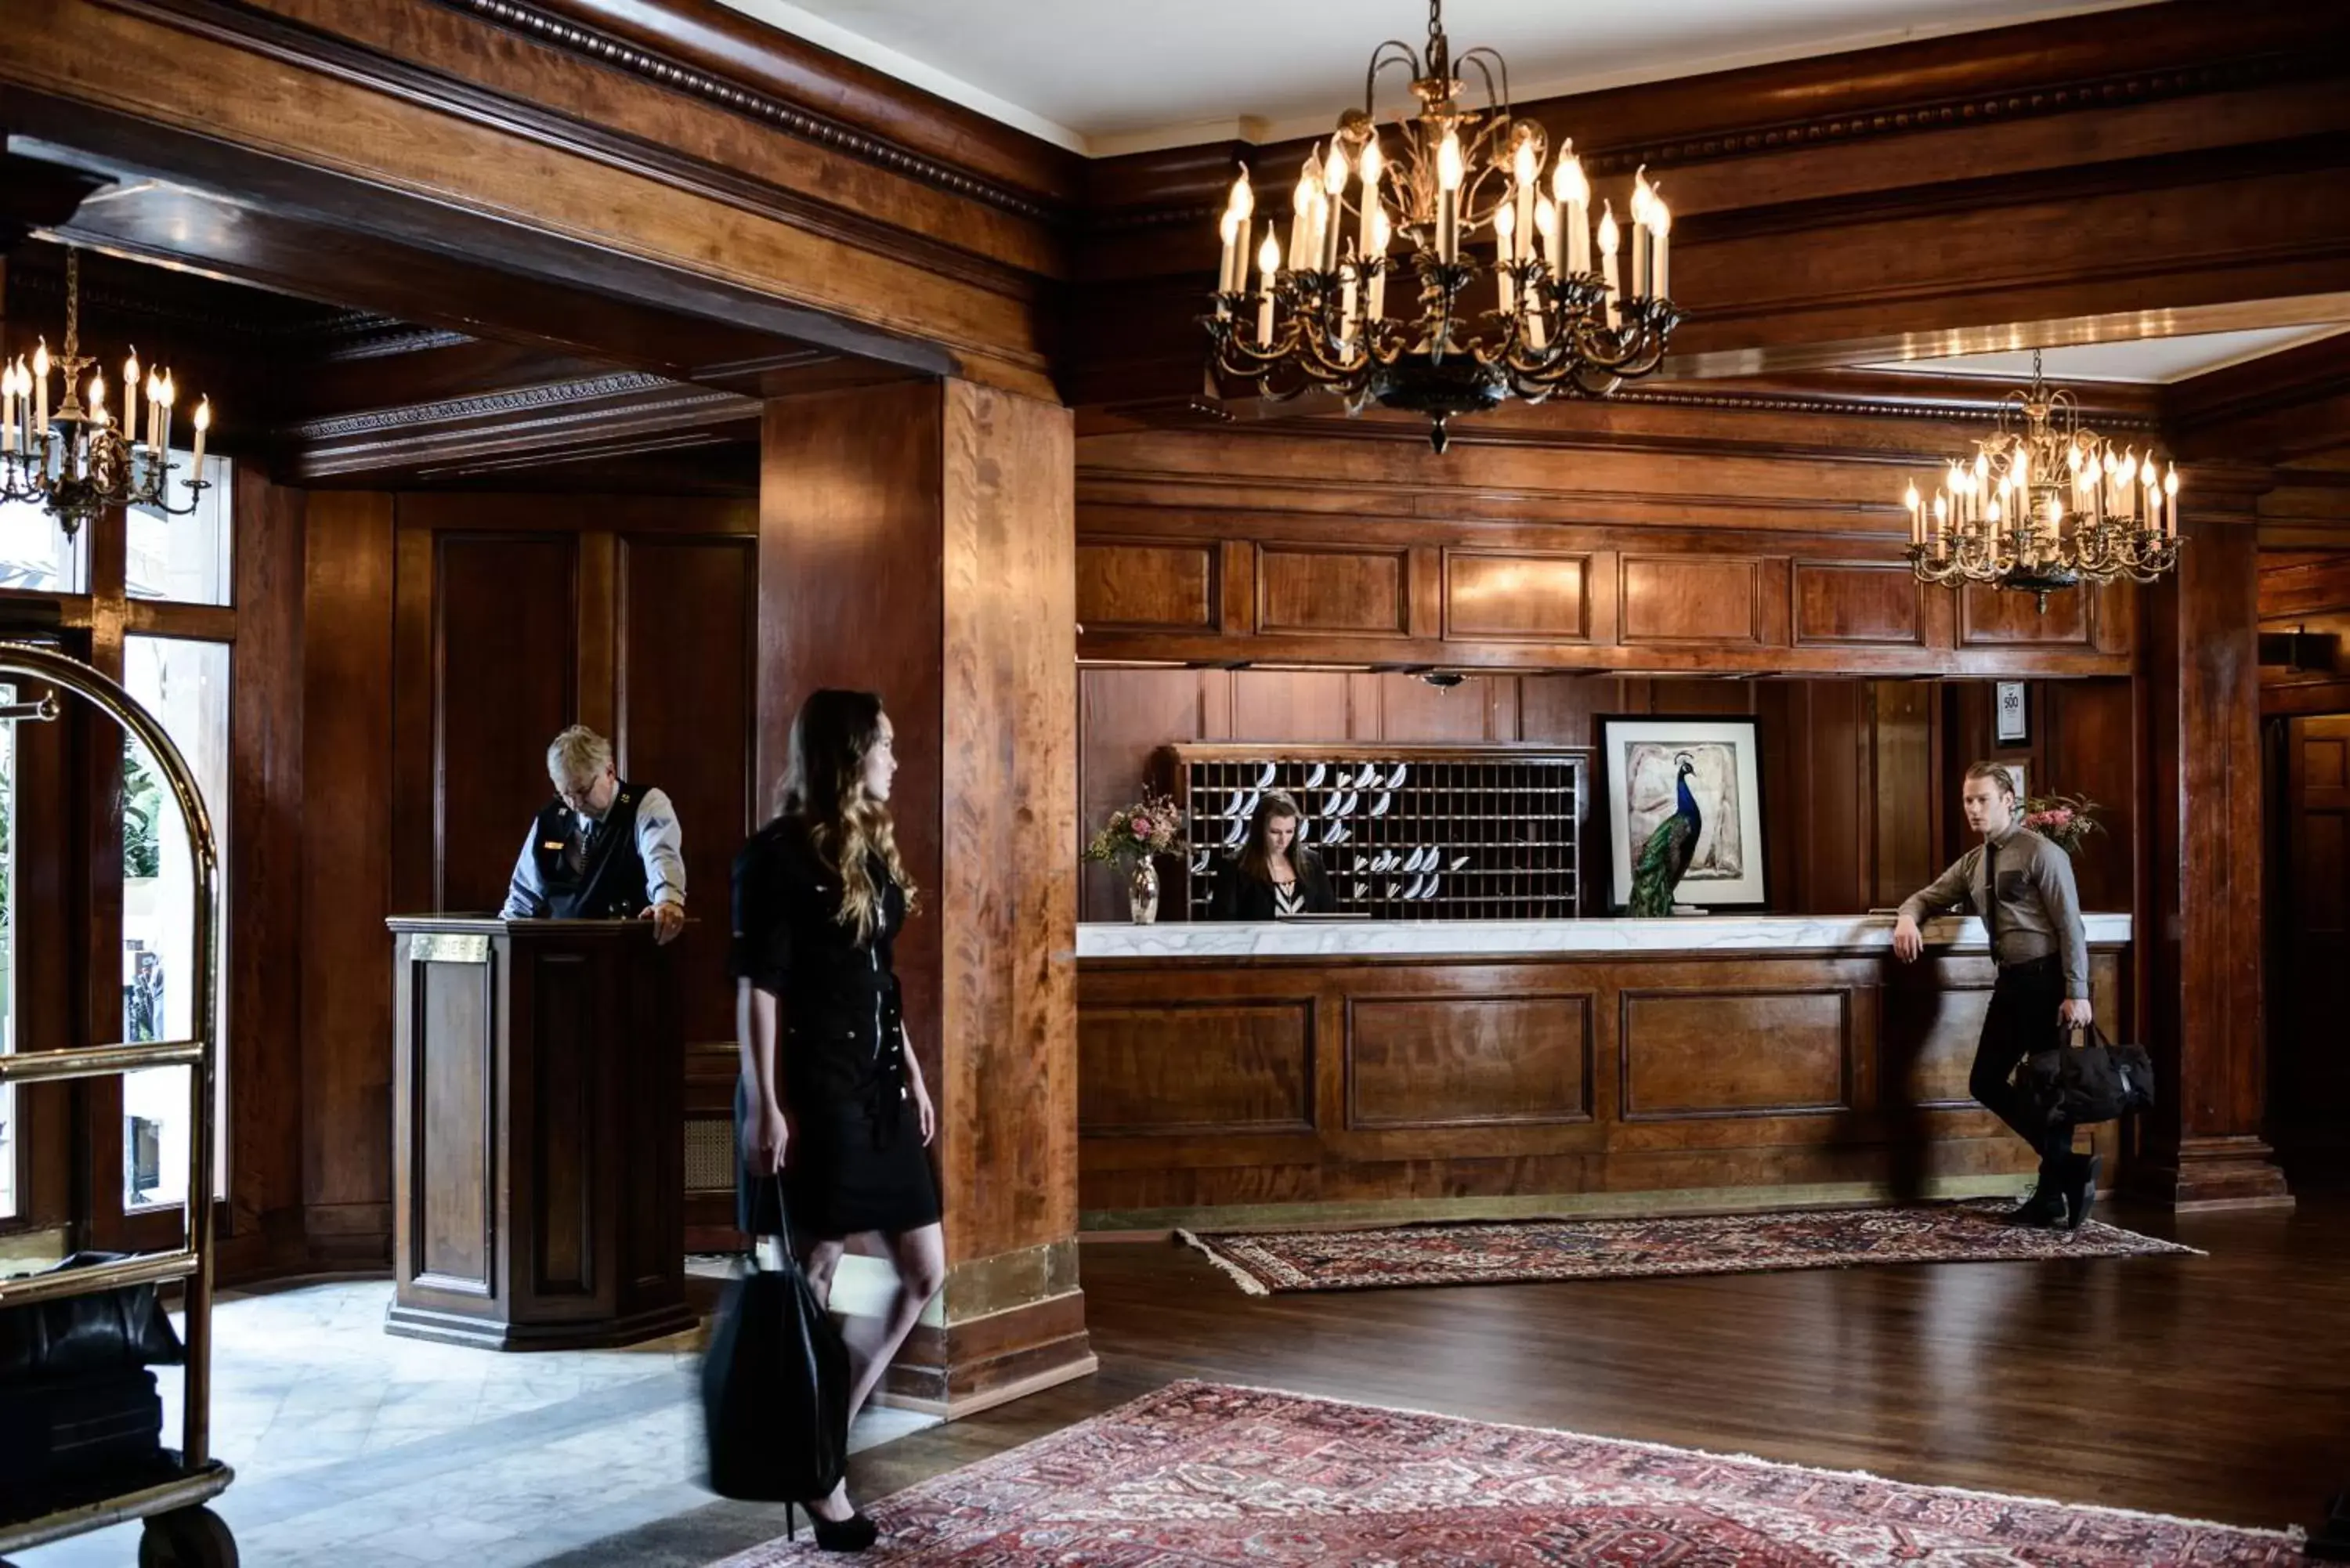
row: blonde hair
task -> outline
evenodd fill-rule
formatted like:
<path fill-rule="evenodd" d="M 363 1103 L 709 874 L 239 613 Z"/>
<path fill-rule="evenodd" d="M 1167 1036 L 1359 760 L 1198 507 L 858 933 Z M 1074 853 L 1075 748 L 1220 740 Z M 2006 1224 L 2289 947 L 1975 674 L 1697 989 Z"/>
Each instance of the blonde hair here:
<path fill-rule="evenodd" d="M 551 780 L 559 788 L 568 787 L 583 780 L 592 780 L 614 762 L 613 752 L 609 742 L 585 725 L 574 725 L 561 732 L 547 747 L 546 766 Z"/>
<path fill-rule="evenodd" d="M 917 907 L 917 889 L 906 870 L 895 840 L 893 821 L 885 804 L 868 794 L 863 784 L 866 758 L 880 739 L 883 712 L 880 698 L 869 692 L 825 688 L 808 695 L 793 723 L 780 811 L 805 821 L 818 857 L 839 876 L 843 895 L 837 922 L 854 929 L 859 944 L 869 943 L 882 919 L 882 895 L 870 872 L 868 860 L 877 855 L 904 894 L 909 914 Z"/>
<path fill-rule="evenodd" d="M 1965 783 L 1980 779 L 1990 779 L 1996 783 L 2002 794 L 2012 803 L 2016 799 L 2014 779 L 2007 765 L 1986 760 L 1977 762 L 1970 765 L 1963 775 L 1962 791 Z"/>

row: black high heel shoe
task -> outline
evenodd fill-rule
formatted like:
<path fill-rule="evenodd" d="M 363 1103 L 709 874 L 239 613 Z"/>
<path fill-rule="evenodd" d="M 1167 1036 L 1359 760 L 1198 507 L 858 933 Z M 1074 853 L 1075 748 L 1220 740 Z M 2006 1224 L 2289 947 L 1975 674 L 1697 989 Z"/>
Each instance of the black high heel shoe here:
<path fill-rule="evenodd" d="M 816 1545 L 822 1551 L 844 1552 L 860 1552 L 872 1545 L 878 1538 L 878 1528 L 868 1517 L 858 1511 L 842 1521 L 826 1521 L 806 1506 L 786 1502 L 787 1540 L 796 1540 L 794 1509 L 806 1513 Z"/>

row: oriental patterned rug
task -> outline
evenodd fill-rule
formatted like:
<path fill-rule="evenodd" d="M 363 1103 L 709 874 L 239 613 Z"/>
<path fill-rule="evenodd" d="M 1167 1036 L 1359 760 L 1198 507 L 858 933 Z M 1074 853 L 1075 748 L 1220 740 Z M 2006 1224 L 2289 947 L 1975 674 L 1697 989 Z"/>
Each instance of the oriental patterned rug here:
<path fill-rule="evenodd" d="M 2193 1249 L 2091 1220 L 2074 1232 L 2005 1223 L 2006 1199 L 1912 1206 L 1800 1210 L 1731 1215 L 1428 1224 L 1367 1230 L 1200 1234 L 1177 1231 L 1250 1293 L 1686 1275 L 1900 1263 L 2046 1260 L 2198 1253 Z"/>
<path fill-rule="evenodd" d="M 1016 1449 L 920 1484 L 869 1506 L 882 1537 L 859 1561 L 888 1564 L 1191 1568 L 1223 1563 L 1262 1568 L 1450 1568 L 1670 1563 L 1715 1568 L 1824 1568 L 1902 1564 L 1917 1568 L 2145 1568 L 2300 1563 L 2299 1536 L 2091 1507 L 1921 1486 L 1654 1445 L 1390 1410 L 1276 1392 L 1185 1381 Z M 822 1559 L 804 1531 L 796 1545 L 777 1540 L 728 1558 L 714 1568 L 756 1568 Z"/>

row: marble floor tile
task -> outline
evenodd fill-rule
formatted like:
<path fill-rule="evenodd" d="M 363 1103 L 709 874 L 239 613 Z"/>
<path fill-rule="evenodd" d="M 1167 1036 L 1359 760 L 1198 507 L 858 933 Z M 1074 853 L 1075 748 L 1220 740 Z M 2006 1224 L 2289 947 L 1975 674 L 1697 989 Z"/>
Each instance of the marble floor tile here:
<path fill-rule="evenodd" d="M 260 1294 L 223 1293 L 216 1312 L 213 1446 L 238 1477 L 214 1507 L 237 1534 L 244 1562 L 255 1568 L 408 1568 L 411 1563 L 516 1568 L 707 1505 L 712 1496 L 700 1487 L 699 1332 L 623 1350 L 504 1354 L 393 1337 L 381 1330 L 391 1286 L 378 1282 L 336 1282 Z M 10 1556 L 14 1568 L 119 1568 L 136 1560 L 137 1529 L 127 1525 Z M 858 1451 L 933 1424 L 933 1418 L 877 1407 L 859 1418 L 850 1447 Z M 178 1429 L 179 1377 L 162 1374 L 168 1435 Z"/>

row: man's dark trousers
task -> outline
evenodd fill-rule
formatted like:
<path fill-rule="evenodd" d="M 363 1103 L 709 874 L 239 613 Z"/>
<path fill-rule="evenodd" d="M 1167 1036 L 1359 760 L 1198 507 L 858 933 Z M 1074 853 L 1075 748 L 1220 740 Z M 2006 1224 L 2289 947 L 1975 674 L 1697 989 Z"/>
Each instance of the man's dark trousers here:
<path fill-rule="evenodd" d="M 2009 1075 L 2021 1060 L 2033 1053 L 2063 1047 L 2065 1034 L 2057 1012 L 2065 995 L 2060 957 L 2053 955 L 2000 968 L 1970 1073 L 1969 1094 L 1997 1115 L 2041 1155 L 2043 1180 L 2064 1176 L 2073 1141 L 2073 1125 L 2061 1121 L 2052 1127 L 2025 1094 L 2009 1083 Z"/>

